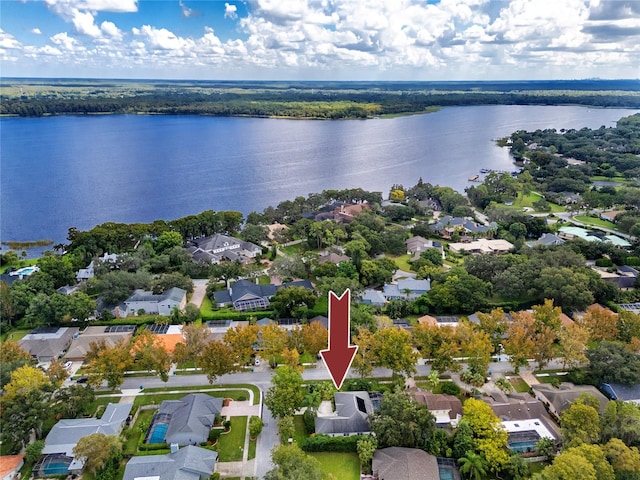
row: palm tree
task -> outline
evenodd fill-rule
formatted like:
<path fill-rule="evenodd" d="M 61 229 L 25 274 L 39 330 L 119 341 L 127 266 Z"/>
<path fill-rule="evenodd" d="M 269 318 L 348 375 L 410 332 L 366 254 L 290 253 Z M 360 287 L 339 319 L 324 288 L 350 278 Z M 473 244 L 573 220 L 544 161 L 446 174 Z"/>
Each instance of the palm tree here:
<path fill-rule="evenodd" d="M 471 480 L 482 480 L 486 474 L 486 461 L 484 457 L 472 451 L 468 451 L 465 455 L 458 460 L 460 467 L 460 472 L 467 478 Z"/>

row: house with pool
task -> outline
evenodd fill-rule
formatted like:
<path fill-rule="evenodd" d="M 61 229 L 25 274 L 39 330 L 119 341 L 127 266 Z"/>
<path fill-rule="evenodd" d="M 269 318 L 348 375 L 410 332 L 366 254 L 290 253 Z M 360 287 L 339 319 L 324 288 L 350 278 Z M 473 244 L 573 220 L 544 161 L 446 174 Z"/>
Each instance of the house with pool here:
<path fill-rule="evenodd" d="M 162 402 L 157 412 L 153 417 L 145 438 L 145 443 L 159 443 L 176 444 L 180 446 L 191 445 L 197 445 L 207 441 L 210 432 L 214 424 L 216 416 L 221 414 L 223 399 L 210 396 L 206 394 L 197 393 L 187 395 L 179 400 L 166 400 Z"/>
<path fill-rule="evenodd" d="M 34 475 L 39 477 L 81 474 L 85 462 L 84 458 L 74 458 L 73 450 L 80 439 L 91 434 L 100 433 L 107 435 L 119 435 L 127 422 L 133 405 L 132 403 L 109 403 L 100 419 L 94 418 L 62 419 L 55 424 L 45 439 L 45 444 L 40 458 L 33 469 Z"/>

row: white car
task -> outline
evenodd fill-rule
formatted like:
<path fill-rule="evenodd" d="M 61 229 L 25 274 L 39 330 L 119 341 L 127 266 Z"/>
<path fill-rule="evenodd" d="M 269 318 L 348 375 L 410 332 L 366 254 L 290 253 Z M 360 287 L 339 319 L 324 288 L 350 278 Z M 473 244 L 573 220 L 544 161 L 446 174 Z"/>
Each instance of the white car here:
<path fill-rule="evenodd" d="M 260 360 L 257 358 L 256 358 L 254 363 L 256 367 L 257 366 L 260 366 Z"/>
<path fill-rule="evenodd" d="M 68 369 L 74 364 L 70 361 L 68 361 L 64 363 L 64 368 L 67 369 Z"/>

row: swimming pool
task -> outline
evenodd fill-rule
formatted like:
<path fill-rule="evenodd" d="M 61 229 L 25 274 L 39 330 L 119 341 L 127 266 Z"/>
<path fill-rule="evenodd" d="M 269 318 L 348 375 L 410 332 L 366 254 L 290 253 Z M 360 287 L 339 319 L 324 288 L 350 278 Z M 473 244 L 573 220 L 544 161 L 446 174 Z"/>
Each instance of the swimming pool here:
<path fill-rule="evenodd" d="M 525 452 L 532 452 L 536 450 L 537 441 L 529 440 L 523 441 L 516 441 L 508 443 L 508 448 L 516 452 L 522 453 Z"/>
<path fill-rule="evenodd" d="M 155 423 L 151 428 L 146 443 L 164 443 L 164 439 L 168 428 L 168 423 Z"/>
<path fill-rule="evenodd" d="M 63 475 L 67 475 L 69 472 L 69 466 L 71 465 L 73 458 L 60 454 L 51 454 L 47 455 L 42 455 L 34 467 L 34 472 L 38 472 L 42 476 Z"/>

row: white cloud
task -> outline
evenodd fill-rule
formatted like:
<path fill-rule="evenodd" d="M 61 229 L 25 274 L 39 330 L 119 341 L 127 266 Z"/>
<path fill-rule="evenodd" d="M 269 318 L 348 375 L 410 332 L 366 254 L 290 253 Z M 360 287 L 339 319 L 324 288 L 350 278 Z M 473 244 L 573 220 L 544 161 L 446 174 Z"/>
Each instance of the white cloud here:
<path fill-rule="evenodd" d="M 198 34 L 171 23 L 146 24 L 142 21 L 132 28 L 133 38 L 119 29 L 117 20 L 97 22 L 100 11 L 133 12 L 139 5 L 133 0 L 45 0 L 48 7 L 76 28 L 64 37 L 52 36 L 50 47 L 66 53 L 60 60 L 75 65 L 81 62 L 154 72 L 165 72 L 185 78 L 192 76 L 219 77 L 233 71 L 239 76 L 261 75 L 265 78 L 402 78 L 406 79 L 511 78 L 544 77 L 548 65 L 550 74 L 568 77 L 591 76 L 637 76 L 640 63 L 640 9 L 631 4 L 605 0 L 443 0 L 434 4 L 421 0 L 247 0 L 247 15 L 239 16 L 237 4 L 225 2 L 224 18 L 236 21 L 236 30 L 224 30 L 223 41 L 215 20 Z M 0 42 L 7 42 L 33 56 L 48 54 L 35 47 L 28 50 L 13 38 L 8 40 L 0 35 Z M 181 6 L 185 18 L 200 14 L 185 4 L 198 5 L 194 0 L 172 0 Z"/>
<path fill-rule="evenodd" d="M 29 31 L 34 34 L 41 35 L 42 33 L 40 29 L 36 27 L 37 28 L 33 28 Z"/>
<path fill-rule="evenodd" d="M 224 18 L 236 19 L 238 16 L 237 11 L 237 7 L 238 6 L 227 3 L 225 3 L 225 7 Z"/>
<path fill-rule="evenodd" d="M 117 27 L 114 23 L 107 21 L 103 21 L 100 27 L 101 32 L 106 35 L 118 39 L 122 39 L 122 33 Z"/>

